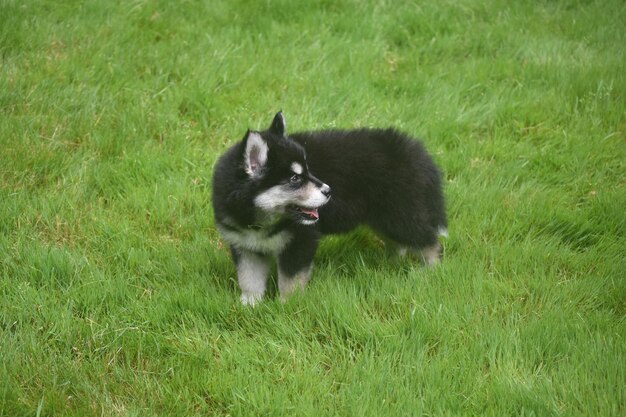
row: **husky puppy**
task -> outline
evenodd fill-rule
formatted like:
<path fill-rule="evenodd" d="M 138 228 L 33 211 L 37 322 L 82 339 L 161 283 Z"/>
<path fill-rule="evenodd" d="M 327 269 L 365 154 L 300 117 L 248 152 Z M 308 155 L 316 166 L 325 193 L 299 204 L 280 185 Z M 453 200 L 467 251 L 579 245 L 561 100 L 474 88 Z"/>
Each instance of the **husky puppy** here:
<path fill-rule="evenodd" d="M 284 115 L 279 111 L 267 131 L 247 131 L 243 139 L 228 150 L 218 161 L 213 175 L 213 203 L 216 226 L 230 247 L 237 271 L 242 303 L 253 305 L 263 298 L 272 261 L 276 258 L 278 266 L 278 289 L 283 300 L 297 289 L 303 289 L 310 279 L 313 259 L 320 239 L 323 235 L 348 232 L 361 224 L 366 224 L 388 241 L 395 242 L 400 248 L 416 251 L 427 265 L 438 263 L 441 250 L 437 235 L 446 235 L 447 224 L 440 172 L 420 142 L 392 129 L 332 130 L 287 134 Z"/>

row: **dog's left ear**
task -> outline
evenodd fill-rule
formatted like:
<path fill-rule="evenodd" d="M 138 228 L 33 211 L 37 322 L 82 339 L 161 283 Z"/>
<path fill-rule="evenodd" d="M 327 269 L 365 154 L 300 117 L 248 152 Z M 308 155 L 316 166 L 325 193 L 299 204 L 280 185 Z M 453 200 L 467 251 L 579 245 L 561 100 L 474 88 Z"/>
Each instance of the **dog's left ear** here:
<path fill-rule="evenodd" d="M 244 163 L 244 168 L 247 174 L 251 177 L 260 177 L 267 161 L 268 153 L 268 146 L 266 142 L 258 132 L 248 131 L 245 140 Z"/>
<path fill-rule="evenodd" d="M 269 129 L 269 132 L 275 135 L 282 137 L 286 136 L 286 122 L 282 111 L 279 111 L 275 116 Z"/>

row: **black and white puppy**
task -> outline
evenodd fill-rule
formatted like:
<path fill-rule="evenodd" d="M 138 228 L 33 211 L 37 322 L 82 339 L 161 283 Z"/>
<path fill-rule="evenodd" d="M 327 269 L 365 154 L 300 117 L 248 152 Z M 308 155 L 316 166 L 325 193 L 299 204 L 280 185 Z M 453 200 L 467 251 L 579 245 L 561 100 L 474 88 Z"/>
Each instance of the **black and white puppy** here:
<path fill-rule="evenodd" d="M 271 265 L 275 258 L 278 263 L 278 289 L 283 300 L 298 288 L 304 288 L 310 278 L 313 260 L 321 235 L 347 232 L 362 224 L 366 224 L 388 241 L 396 243 L 403 249 L 415 250 L 428 266 L 438 262 L 441 251 L 438 236 L 447 234 L 447 224 L 440 172 L 420 142 L 392 129 L 332 130 L 287 134 L 284 116 L 279 111 L 267 131 L 248 131 L 242 140 L 227 151 L 218 161 L 213 175 L 213 203 L 216 224 L 224 239 L 230 246 L 237 270 L 242 303 L 253 305 L 263 298 Z"/>

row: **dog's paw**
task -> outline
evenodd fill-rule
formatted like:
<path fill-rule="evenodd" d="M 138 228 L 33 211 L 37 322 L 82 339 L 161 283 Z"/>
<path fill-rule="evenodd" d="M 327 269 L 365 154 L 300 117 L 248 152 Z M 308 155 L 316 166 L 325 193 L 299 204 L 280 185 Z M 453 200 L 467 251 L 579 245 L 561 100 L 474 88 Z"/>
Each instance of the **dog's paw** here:
<path fill-rule="evenodd" d="M 263 296 L 264 295 L 258 294 L 250 294 L 242 293 L 241 298 L 240 297 L 242 305 L 254 307 L 262 300 Z"/>

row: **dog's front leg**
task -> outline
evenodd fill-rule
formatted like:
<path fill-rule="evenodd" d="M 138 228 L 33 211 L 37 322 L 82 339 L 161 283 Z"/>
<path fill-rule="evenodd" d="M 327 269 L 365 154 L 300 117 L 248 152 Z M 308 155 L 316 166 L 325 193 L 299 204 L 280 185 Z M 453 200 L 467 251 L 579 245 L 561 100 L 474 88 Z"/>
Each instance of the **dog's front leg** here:
<path fill-rule="evenodd" d="M 241 302 L 245 305 L 249 305 L 253 306 L 262 299 L 266 290 L 266 286 L 269 272 L 269 259 L 262 255 L 250 251 L 238 250 L 234 248 L 232 250 L 237 269 L 238 277 L 238 281 L 242 292 L 241 297 Z"/>
<path fill-rule="evenodd" d="M 311 265 L 294 274 L 288 274 L 279 267 L 278 270 L 278 285 L 281 301 L 285 302 L 291 294 L 298 290 L 304 290 L 311 276 L 312 264 Z"/>
<path fill-rule="evenodd" d="M 317 248 L 319 238 L 316 234 L 308 233 L 303 236 L 296 236 L 279 256 L 278 261 L 278 287 L 282 302 L 286 301 L 289 296 L 298 290 L 304 290 L 311 276 L 314 255 Z"/>

